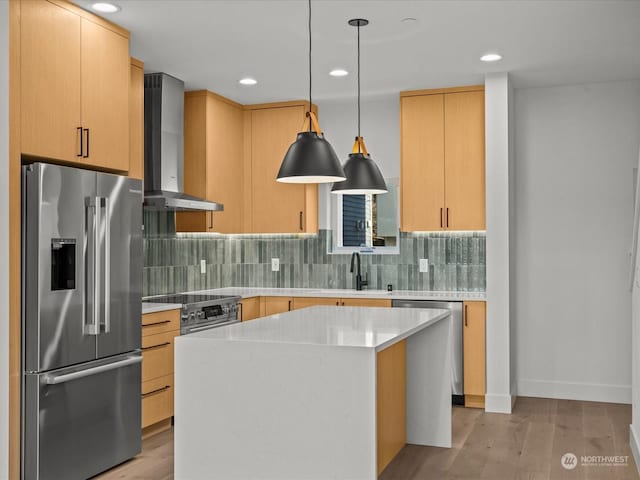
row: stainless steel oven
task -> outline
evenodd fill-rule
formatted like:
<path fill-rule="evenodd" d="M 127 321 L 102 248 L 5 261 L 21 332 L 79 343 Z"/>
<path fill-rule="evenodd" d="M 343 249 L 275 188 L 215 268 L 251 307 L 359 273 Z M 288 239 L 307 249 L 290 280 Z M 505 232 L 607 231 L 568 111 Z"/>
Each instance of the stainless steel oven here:
<path fill-rule="evenodd" d="M 171 295 L 147 298 L 144 302 L 167 303 L 171 303 L 182 304 L 181 315 L 181 335 L 185 335 L 191 333 L 240 322 L 238 315 L 240 296 L 233 296 L 202 294 L 178 294 L 176 295 Z"/>

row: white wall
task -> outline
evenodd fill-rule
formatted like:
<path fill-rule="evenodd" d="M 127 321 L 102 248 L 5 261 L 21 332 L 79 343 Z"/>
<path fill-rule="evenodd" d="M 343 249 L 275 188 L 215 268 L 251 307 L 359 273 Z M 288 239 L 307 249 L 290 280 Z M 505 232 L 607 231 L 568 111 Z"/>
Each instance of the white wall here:
<path fill-rule="evenodd" d="M 515 161 L 515 279 L 512 285 L 515 317 L 518 395 L 631 403 L 631 295 L 628 287 L 629 257 L 633 209 L 633 169 L 636 165 L 640 138 L 640 81 L 630 81 L 516 90 L 515 103 L 516 156 Z"/>
<path fill-rule="evenodd" d="M 486 335 L 486 359 L 487 371 L 485 405 L 486 412 L 511 413 L 512 403 L 511 335 L 510 330 L 510 224 L 509 220 L 510 208 L 509 182 L 510 174 L 510 154 L 511 150 L 509 128 L 511 123 L 510 114 L 510 98 L 511 87 L 508 74 L 504 73 L 486 75 L 485 82 L 486 204 L 486 273 L 487 314 Z"/>
<path fill-rule="evenodd" d="M 632 293 L 632 424 L 630 430 L 630 445 L 636 462 L 636 466 L 640 469 L 640 258 L 636 258 L 635 277 Z M 640 196 L 640 190 L 635 194 Z"/>
<path fill-rule="evenodd" d="M 8 479 L 8 423 L 9 345 L 8 319 L 9 315 L 9 297 L 8 293 L 9 285 L 9 276 L 8 263 L 9 253 L 8 168 L 9 164 L 8 137 L 8 38 L 8 2 L 0 1 L 0 479 Z"/>
<path fill-rule="evenodd" d="M 399 94 L 363 98 L 361 102 L 361 133 L 365 141 L 367 149 L 380 169 L 382 174 L 386 178 L 395 178 L 400 176 L 400 107 Z M 318 102 L 319 121 L 327 139 L 333 146 L 342 163 L 346 161 L 352 149 L 357 130 L 357 111 L 356 98 Z M 321 186 L 319 193 L 319 229 L 331 229 L 330 204 L 330 187 Z"/>

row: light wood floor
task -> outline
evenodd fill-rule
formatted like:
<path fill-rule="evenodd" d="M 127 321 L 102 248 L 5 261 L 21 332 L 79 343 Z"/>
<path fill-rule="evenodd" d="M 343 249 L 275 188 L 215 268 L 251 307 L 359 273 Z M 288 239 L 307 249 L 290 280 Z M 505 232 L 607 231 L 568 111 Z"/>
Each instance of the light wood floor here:
<path fill-rule="evenodd" d="M 512 415 L 491 414 L 475 409 L 453 408 L 453 449 L 407 445 L 381 475 L 380 480 L 425 480 L 429 479 L 484 480 L 562 480 L 566 479 L 605 480 L 640 480 L 629 447 L 629 425 L 631 421 L 631 406 L 625 405 L 519 397 Z M 135 479 L 173 480 L 173 432 L 165 432 L 144 441 L 142 455 L 98 477 L 100 480 Z M 628 456 L 628 466 L 578 466 L 573 470 L 565 470 L 560 463 L 561 456 L 568 452 L 576 454 L 580 463 L 580 455 L 617 455 Z"/>

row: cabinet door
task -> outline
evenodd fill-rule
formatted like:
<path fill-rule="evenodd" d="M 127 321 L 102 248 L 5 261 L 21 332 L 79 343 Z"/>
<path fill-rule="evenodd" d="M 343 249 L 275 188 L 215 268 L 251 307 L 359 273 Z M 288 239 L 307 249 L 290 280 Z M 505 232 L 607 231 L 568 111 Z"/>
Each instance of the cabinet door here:
<path fill-rule="evenodd" d="M 445 94 L 445 181 L 446 201 L 445 224 L 449 230 L 485 230 L 485 170 L 484 91 L 471 91 L 467 92 Z"/>
<path fill-rule="evenodd" d="M 247 321 L 255 319 L 260 317 L 260 297 L 254 297 L 252 298 L 246 298 L 241 300 L 240 303 L 241 307 L 240 318 L 241 321 Z"/>
<path fill-rule="evenodd" d="M 144 180 L 144 73 L 142 61 L 131 59 L 130 72 L 129 103 L 129 130 L 130 134 L 129 143 L 129 177 Z"/>
<path fill-rule="evenodd" d="M 209 95 L 207 99 L 206 126 L 207 158 L 206 198 L 224 204 L 224 211 L 213 213 L 213 231 L 224 233 L 241 233 L 243 216 L 243 110 L 239 107 Z"/>
<path fill-rule="evenodd" d="M 486 353 L 485 340 L 486 336 L 485 332 L 486 324 L 486 306 L 485 302 L 464 302 L 464 331 L 463 335 L 464 375 L 464 383 L 465 405 L 483 407 L 486 388 Z"/>
<path fill-rule="evenodd" d="M 89 165 L 117 171 L 127 171 L 129 167 L 129 90 L 130 76 L 129 69 L 128 38 L 83 18 L 81 22 L 81 37 L 82 93 L 81 100 L 83 128 L 89 129 L 88 140 L 85 136 L 85 155 L 88 149 L 88 158 L 84 159 Z"/>
<path fill-rule="evenodd" d="M 309 307 L 322 305 L 327 306 L 338 306 L 342 303 L 340 298 L 314 297 L 294 297 L 293 304 L 293 309 L 299 309 Z"/>
<path fill-rule="evenodd" d="M 403 97 L 401 101 L 401 231 L 429 231 L 443 229 L 444 187 L 444 98 L 442 94 Z"/>
<path fill-rule="evenodd" d="M 207 165 L 207 113 L 206 92 L 198 95 L 187 93 L 184 99 L 184 193 L 206 199 L 207 193 L 208 170 Z M 194 211 L 192 212 L 177 212 L 175 216 L 176 232 L 213 232 L 213 213 L 209 211 Z M 222 161 L 232 161 L 226 158 Z"/>
<path fill-rule="evenodd" d="M 21 43 L 20 48 L 21 76 L 21 150 L 24 154 L 70 161 L 78 161 L 80 135 L 77 130 L 81 125 L 80 85 L 81 77 L 80 42 L 81 20 L 79 16 L 63 8 L 46 1 L 29 1 L 21 3 Z"/>
<path fill-rule="evenodd" d="M 286 107 L 252 110 L 251 115 L 252 220 L 252 231 L 262 233 L 294 233 L 304 231 L 305 205 L 305 186 L 300 184 L 289 184 L 276 182 L 276 177 L 283 159 L 289 147 L 295 139 L 305 117 L 305 110 L 303 106 Z"/>
<path fill-rule="evenodd" d="M 285 312 L 293 310 L 293 297 L 264 297 L 264 315 L 266 316 Z"/>

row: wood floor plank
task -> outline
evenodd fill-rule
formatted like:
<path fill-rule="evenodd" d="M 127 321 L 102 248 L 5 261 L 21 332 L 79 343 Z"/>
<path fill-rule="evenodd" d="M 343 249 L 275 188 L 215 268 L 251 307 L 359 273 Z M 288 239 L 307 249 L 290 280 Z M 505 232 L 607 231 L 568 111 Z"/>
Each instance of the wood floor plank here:
<path fill-rule="evenodd" d="M 379 480 L 598 480 L 640 480 L 629 446 L 629 425 L 631 421 L 631 406 L 625 405 L 532 398 L 519 398 L 512 415 L 490 414 L 477 409 L 453 408 L 453 449 L 406 445 L 380 476 Z M 173 431 L 167 431 L 144 440 L 142 454 L 96 478 L 100 480 L 173 480 Z M 560 462 L 562 455 L 569 452 L 576 454 L 579 462 L 582 455 L 614 455 L 629 456 L 628 466 L 578 466 L 572 470 L 564 469 Z"/>

